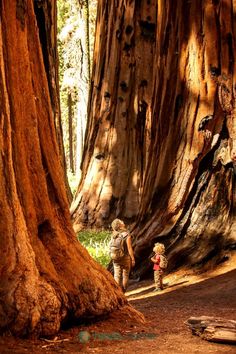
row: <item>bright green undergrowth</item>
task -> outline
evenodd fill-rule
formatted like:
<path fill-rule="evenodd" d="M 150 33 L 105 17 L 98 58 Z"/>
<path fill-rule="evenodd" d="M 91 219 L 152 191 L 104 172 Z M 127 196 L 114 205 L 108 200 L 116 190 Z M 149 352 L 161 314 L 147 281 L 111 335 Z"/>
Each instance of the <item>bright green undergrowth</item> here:
<path fill-rule="evenodd" d="M 111 232 L 106 230 L 99 231 L 93 230 L 81 230 L 77 235 L 78 239 L 82 245 L 86 248 L 91 256 L 99 263 L 103 266 L 105 267 L 109 264 L 110 260 L 109 253 L 109 243 L 111 235 Z"/>

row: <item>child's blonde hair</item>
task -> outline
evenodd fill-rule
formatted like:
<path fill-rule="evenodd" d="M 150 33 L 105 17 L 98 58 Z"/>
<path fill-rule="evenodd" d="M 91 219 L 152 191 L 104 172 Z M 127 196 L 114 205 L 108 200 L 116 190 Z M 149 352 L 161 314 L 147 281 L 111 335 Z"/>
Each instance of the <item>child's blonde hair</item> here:
<path fill-rule="evenodd" d="M 111 224 L 113 230 L 116 231 L 121 231 L 119 230 L 124 229 L 125 225 L 123 221 L 117 218 L 116 220 L 115 218 Z"/>
<path fill-rule="evenodd" d="M 154 246 L 153 251 L 156 253 L 160 254 L 164 254 L 165 252 L 165 248 L 164 244 L 160 243 L 156 243 Z"/>

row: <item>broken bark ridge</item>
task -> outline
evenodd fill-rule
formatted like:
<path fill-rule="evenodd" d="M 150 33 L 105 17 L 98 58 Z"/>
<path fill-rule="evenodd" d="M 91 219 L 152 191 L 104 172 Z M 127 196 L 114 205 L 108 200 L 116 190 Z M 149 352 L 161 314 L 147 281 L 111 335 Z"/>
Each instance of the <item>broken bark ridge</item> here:
<path fill-rule="evenodd" d="M 236 344 L 236 321 L 204 316 L 199 317 L 192 317 L 188 319 L 187 324 L 190 329 L 191 329 L 193 334 L 199 336 L 203 339 L 214 342 L 232 344 Z"/>
<path fill-rule="evenodd" d="M 63 173 L 56 133 L 51 93 L 40 41 L 38 26 L 41 22 L 37 23 L 32 0 L 2 0 L 0 8 L 0 98 L 1 103 L 0 122 L 0 199 L 1 203 L 0 212 L 0 327 L 1 331 L 8 330 L 14 334 L 22 335 L 35 334 L 43 336 L 52 335 L 58 331 L 62 323 L 83 317 L 100 316 L 120 307 L 127 302 L 109 273 L 92 260 L 85 249 L 77 242 L 71 226 Z"/>
<path fill-rule="evenodd" d="M 75 224 L 87 226 L 107 226 L 116 215 L 133 224 L 134 245 L 137 260 L 136 272 L 141 274 L 151 267 L 150 262 L 143 262 L 150 253 L 154 243 L 159 240 L 165 243 L 169 256 L 170 269 L 184 263 L 199 264 L 217 255 L 217 262 L 223 257 L 226 249 L 235 248 L 236 239 L 235 172 L 235 145 L 236 137 L 235 92 L 236 76 L 234 55 L 235 49 L 235 23 L 233 15 L 236 11 L 234 3 L 225 1 L 153 1 L 144 2 L 136 1 L 115 3 L 104 1 L 99 2 L 93 77 L 93 84 L 81 183 L 71 209 Z"/>

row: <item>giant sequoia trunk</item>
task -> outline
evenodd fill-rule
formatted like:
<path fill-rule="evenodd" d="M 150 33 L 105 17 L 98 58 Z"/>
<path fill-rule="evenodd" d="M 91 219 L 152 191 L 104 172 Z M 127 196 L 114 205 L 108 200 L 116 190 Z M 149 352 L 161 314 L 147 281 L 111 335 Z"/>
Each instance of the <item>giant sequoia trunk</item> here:
<path fill-rule="evenodd" d="M 52 105 L 41 47 L 36 19 L 32 0 L 0 0 L 0 7 L 0 125 L 0 199 L 1 203 L 0 214 L 0 250 L 1 254 L 0 269 L 0 329 L 23 335 L 31 333 L 42 335 L 50 335 L 57 332 L 62 322 L 75 318 L 101 315 L 121 306 L 126 302 L 111 275 L 92 260 L 85 249 L 77 242 L 70 223 L 70 217 L 64 182 L 63 171 L 60 159 L 60 152 L 57 141 Z"/>
<path fill-rule="evenodd" d="M 235 203 L 236 143 L 236 70 L 235 57 L 236 7 L 235 2 L 220 0 L 167 1 L 157 0 L 144 2 L 136 1 L 120 1 L 115 4 L 104 0 L 99 3 L 92 96 L 87 137 L 84 155 L 83 176 L 72 210 L 75 222 L 90 225 L 107 225 L 115 215 L 134 223 L 133 228 L 135 251 L 138 260 L 136 270 L 141 274 L 150 264 L 142 261 L 150 254 L 154 241 L 161 240 L 166 244 L 170 260 L 170 268 L 184 263 L 197 264 L 216 255 L 220 258 L 225 248 L 234 247 L 236 238 Z"/>
<path fill-rule="evenodd" d="M 153 61 L 155 46 L 156 16 L 156 1 L 148 2 L 133 1 L 127 2 L 122 0 L 117 2 L 111 1 L 101 1 L 98 5 L 97 25 L 94 54 L 94 64 L 92 80 L 92 86 L 87 129 L 82 167 L 83 175 L 76 197 L 71 207 L 75 223 L 93 226 L 105 226 L 113 218 L 117 216 L 131 220 L 137 216 L 140 200 L 143 179 L 146 163 L 146 157 L 149 146 L 150 136 L 150 131 L 148 126 L 152 96 L 153 74 Z"/>
<path fill-rule="evenodd" d="M 147 252 L 156 240 L 163 240 L 168 247 L 170 263 L 170 268 L 185 263 L 190 265 L 202 263 L 216 256 L 215 261 L 222 259 L 227 248 L 235 247 L 236 235 L 235 202 L 236 145 L 235 85 L 236 81 L 235 52 L 235 18 L 236 4 L 228 1 L 206 1 L 159 2 L 156 59 L 157 66 L 153 96 L 153 107 L 151 129 L 152 133 L 148 163 L 140 206 L 135 252 L 137 256 Z M 145 267 L 144 263 L 140 267 L 140 273 Z"/>

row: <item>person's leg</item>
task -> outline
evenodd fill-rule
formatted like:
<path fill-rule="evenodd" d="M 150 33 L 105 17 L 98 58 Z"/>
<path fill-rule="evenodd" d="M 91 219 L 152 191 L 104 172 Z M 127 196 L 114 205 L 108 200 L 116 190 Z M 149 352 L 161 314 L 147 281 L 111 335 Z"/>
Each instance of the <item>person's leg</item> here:
<path fill-rule="evenodd" d="M 131 266 L 131 260 L 129 256 L 128 256 L 126 257 L 125 257 L 122 263 L 122 286 L 124 293 L 126 290 L 128 285 L 129 277 Z"/>
<path fill-rule="evenodd" d="M 160 289 L 163 290 L 163 274 L 162 270 L 159 271 L 160 283 Z"/>
<path fill-rule="evenodd" d="M 154 279 L 155 289 L 157 289 L 159 284 L 159 274 L 157 270 L 154 270 Z"/>
<path fill-rule="evenodd" d="M 162 278 L 162 272 L 160 270 L 156 270 L 155 269 L 154 274 L 155 290 L 161 290 L 163 289 Z"/>
<path fill-rule="evenodd" d="M 114 272 L 114 278 L 117 283 L 122 287 L 122 272 L 121 265 L 119 263 L 113 262 Z"/>

